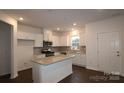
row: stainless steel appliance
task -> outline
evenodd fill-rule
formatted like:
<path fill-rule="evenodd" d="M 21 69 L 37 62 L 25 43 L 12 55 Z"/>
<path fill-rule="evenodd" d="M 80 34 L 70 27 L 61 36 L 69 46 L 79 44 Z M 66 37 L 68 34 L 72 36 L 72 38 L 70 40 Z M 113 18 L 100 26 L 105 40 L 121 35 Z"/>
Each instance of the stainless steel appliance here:
<path fill-rule="evenodd" d="M 54 56 L 54 52 L 52 50 L 52 42 L 47 41 L 43 41 L 43 50 L 41 51 L 44 55 L 45 54 L 46 57 L 53 56 Z"/>

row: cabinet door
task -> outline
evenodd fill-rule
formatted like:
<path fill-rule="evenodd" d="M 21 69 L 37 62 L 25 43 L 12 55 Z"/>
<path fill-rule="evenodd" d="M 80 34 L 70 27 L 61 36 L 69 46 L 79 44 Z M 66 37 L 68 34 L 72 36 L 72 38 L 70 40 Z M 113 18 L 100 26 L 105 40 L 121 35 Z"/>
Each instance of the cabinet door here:
<path fill-rule="evenodd" d="M 25 32 L 18 32 L 17 34 L 17 38 L 20 39 L 30 40 L 34 40 L 34 34 Z"/>
<path fill-rule="evenodd" d="M 47 41 L 52 41 L 52 31 L 46 30 L 44 32 L 44 40 Z"/>
<path fill-rule="evenodd" d="M 44 40 L 47 41 L 48 41 L 48 31 L 44 31 Z"/>
<path fill-rule="evenodd" d="M 41 34 L 42 35 L 37 34 L 35 37 L 35 47 L 43 47 L 43 35 Z"/>
<path fill-rule="evenodd" d="M 52 42 L 53 40 L 53 46 L 60 46 L 59 36 L 53 36 L 52 40 L 53 38 Z"/>
<path fill-rule="evenodd" d="M 52 41 L 52 31 L 49 31 L 48 34 L 48 41 Z"/>
<path fill-rule="evenodd" d="M 23 39 L 25 37 L 22 35 L 25 35 L 21 32 L 17 32 L 17 38 L 19 39 Z"/>
<path fill-rule="evenodd" d="M 86 56 L 81 54 L 76 54 L 72 61 L 73 64 L 85 67 L 86 65 Z"/>
<path fill-rule="evenodd" d="M 70 35 L 67 35 L 67 46 L 71 46 L 71 42 Z"/>
<path fill-rule="evenodd" d="M 67 36 L 61 36 L 61 44 L 59 45 L 63 46 L 67 46 Z"/>

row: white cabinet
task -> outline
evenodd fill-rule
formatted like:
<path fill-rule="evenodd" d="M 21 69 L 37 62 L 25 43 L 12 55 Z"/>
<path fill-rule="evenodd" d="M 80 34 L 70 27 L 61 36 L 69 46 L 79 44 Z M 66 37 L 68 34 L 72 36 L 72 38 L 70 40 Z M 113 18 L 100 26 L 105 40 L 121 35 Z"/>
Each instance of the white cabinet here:
<path fill-rule="evenodd" d="M 34 40 L 34 38 L 35 38 L 33 34 L 25 32 L 18 32 L 17 34 L 17 38 L 20 39 L 30 40 Z"/>
<path fill-rule="evenodd" d="M 48 30 L 44 30 L 44 41 L 52 41 L 52 31 Z"/>
<path fill-rule="evenodd" d="M 60 46 L 60 42 L 61 44 L 60 39 L 60 34 L 61 36 L 60 32 L 55 31 L 53 32 L 52 33 L 52 38 L 53 46 Z"/>
<path fill-rule="evenodd" d="M 71 46 L 71 42 L 70 35 L 67 35 L 67 46 Z"/>
<path fill-rule="evenodd" d="M 81 54 L 76 54 L 74 59 L 73 57 L 72 63 L 75 65 L 81 66 L 85 67 L 86 65 L 86 55 Z"/>
<path fill-rule="evenodd" d="M 53 41 L 52 39 L 53 43 L 53 46 L 60 46 L 60 37 L 58 36 L 53 36 Z"/>
<path fill-rule="evenodd" d="M 37 33 L 38 34 L 34 33 L 30 33 L 22 32 L 18 32 L 18 36 L 17 34 L 18 39 L 27 40 L 34 40 L 35 42 L 34 43 L 34 47 L 43 47 L 43 34 L 39 33 L 41 34 Z"/>
<path fill-rule="evenodd" d="M 66 34 L 64 36 L 63 34 L 60 38 L 60 46 L 71 46 L 71 44 L 70 35 Z"/>
<path fill-rule="evenodd" d="M 44 40 L 47 41 L 52 41 L 53 42 L 53 46 L 70 46 L 71 45 L 70 38 L 70 34 L 67 32 L 59 32 L 53 31 L 53 32 L 49 30 L 45 29 L 44 30 Z"/>
<path fill-rule="evenodd" d="M 67 36 L 62 36 L 61 35 L 60 40 L 61 38 L 60 43 L 61 41 L 60 46 L 67 46 Z"/>
<path fill-rule="evenodd" d="M 69 35 L 65 32 L 53 32 L 52 37 L 53 46 L 70 46 L 70 39 Z"/>
<path fill-rule="evenodd" d="M 48 41 L 52 41 L 52 31 L 49 31 L 48 37 Z"/>
<path fill-rule="evenodd" d="M 34 47 L 43 47 L 43 34 L 36 34 L 35 37 L 35 42 Z"/>
<path fill-rule="evenodd" d="M 40 28 L 30 27 L 32 26 L 20 25 L 19 23 L 18 27 L 17 36 L 18 39 L 27 40 L 33 40 L 34 42 L 34 47 L 43 47 L 43 34 L 41 29 Z"/>

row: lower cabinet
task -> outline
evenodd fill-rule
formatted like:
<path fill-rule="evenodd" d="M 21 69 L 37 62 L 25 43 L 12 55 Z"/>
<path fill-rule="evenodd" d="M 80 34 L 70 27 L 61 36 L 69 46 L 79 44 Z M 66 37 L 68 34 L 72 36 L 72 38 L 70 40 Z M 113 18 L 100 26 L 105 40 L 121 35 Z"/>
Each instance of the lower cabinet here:
<path fill-rule="evenodd" d="M 86 55 L 81 54 L 76 54 L 74 59 L 73 57 L 72 63 L 75 65 L 81 66 L 84 67 L 86 66 Z"/>

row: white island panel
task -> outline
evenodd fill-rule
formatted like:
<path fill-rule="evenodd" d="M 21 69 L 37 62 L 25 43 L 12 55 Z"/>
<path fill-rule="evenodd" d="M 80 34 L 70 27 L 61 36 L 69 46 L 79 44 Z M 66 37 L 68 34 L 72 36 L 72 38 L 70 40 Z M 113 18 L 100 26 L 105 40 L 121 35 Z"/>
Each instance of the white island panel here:
<path fill-rule="evenodd" d="M 33 62 L 33 81 L 36 83 L 56 83 L 60 81 L 71 74 L 72 74 L 72 60 L 71 59 L 68 59 L 55 63 L 47 65 L 44 65 Z"/>

